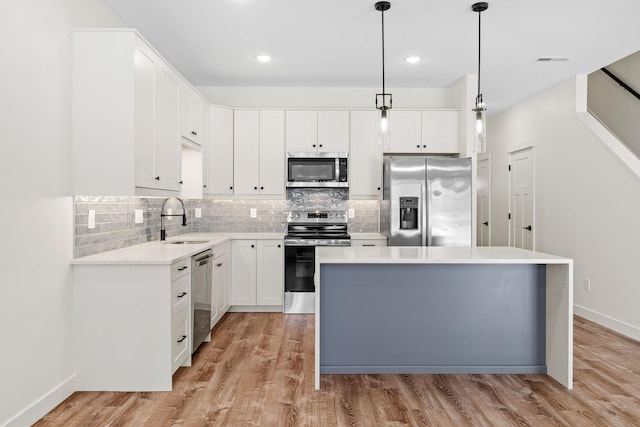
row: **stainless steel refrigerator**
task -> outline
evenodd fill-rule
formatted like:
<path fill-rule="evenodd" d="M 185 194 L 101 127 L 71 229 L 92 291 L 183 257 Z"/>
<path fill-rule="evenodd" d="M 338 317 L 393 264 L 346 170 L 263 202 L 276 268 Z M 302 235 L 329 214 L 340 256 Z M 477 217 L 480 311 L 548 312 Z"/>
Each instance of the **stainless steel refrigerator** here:
<path fill-rule="evenodd" d="M 449 158 L 402 156 L 385 156 L 383 162 L 384 184 L 381 208 L 381 231 L 387 238 L 388 246 L 471 246 L 471 191 L 472 175 L 470 158 Z"/>

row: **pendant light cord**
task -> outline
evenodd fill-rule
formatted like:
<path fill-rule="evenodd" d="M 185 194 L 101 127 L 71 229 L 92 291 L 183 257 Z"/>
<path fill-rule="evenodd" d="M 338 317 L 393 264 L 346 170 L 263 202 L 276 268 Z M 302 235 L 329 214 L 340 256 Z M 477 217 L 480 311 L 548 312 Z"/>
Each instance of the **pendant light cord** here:
<path fill-rule="evenodd" d="M 386 91 L 385 90 L 385 49 L 384 22 L 384 10 L 381 11 L 382 27 L 382 82 L 383 102 L 383 106 L 385 106 L 385 99 L 384 99 Z"/>
<path fill-rule="evenodd" d="M 481 12 L 479 12 L 478 15 L 479 20 L 478 27 L 478 85 L 477 83 L 478 89 L 478 97 L 480 97 L 481 93 L 481 89 L 480 85 L 481 79 Z"/>

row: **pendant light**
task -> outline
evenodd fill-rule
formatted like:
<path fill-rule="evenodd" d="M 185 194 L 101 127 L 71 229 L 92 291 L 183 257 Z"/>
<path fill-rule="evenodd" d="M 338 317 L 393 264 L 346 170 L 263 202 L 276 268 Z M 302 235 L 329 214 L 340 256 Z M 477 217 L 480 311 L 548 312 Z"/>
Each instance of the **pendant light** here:
<path fill-rule="evenodd" d="M 382 20 L 382 93 L 376 94 L 376 108 L 381 110 L 381 119 L 380 124 L 382 132 L 386 132 L 388 128 L 388 123 L 387 110 L 392 109 L 392 95 L 385 92 L 385 75 L 384 46 L 385 48 L 384 39 L 384 12 L 390 9 L 391 3 L 387 1 L 380 1 L 375 4 L 375 9 L 381 12 Z M 379 103 L 379 99 L 381 99 L 381 103 Z M 386 104 L 388 99 L 388 105 Z"/>
<path fill-rule="evenodd" d="M 471 7 L 472 11 L 478 13 L 478 74 L 477 72 L 478 82 L 477 84 L 478 92 L 475 102 L 475 106 L 472 110 L 475 114 L 475 141 L 477 153 L 482 153 L 486 151 L 486 110 L 480 85 L 481 81 L 481 12 L 487 10 L 489 6 L 487 2 L 479 2 L 473 4 Z"/>

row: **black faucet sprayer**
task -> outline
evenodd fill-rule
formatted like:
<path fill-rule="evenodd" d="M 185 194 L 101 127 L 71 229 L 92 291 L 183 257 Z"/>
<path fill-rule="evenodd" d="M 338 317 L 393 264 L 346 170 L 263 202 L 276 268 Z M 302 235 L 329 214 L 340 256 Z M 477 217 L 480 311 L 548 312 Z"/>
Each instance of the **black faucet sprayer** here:
<path fill-rule="evenodd" d="M 183 212 L 182 214 L 164 214 L 165 205 L 169 198 L 168 198 L 163 201 L 161 212 L 161 221 L 160 238 L 161 242 L 166 240 L 166 231 L 164 225 L 164 217 L 173 216 L 182 216 L 182 226 L 187 226 L 186 210 L 183 202 L 181 198 L 176 198 L 181 204 Z"/>

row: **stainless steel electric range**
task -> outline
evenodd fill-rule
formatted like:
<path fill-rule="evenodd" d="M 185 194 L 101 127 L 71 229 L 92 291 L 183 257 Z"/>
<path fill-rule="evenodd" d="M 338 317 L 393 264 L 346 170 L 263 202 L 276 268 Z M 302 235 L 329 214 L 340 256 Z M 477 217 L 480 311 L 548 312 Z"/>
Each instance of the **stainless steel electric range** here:
<path fill-rule="evenodd" d="M 285 284 L 284 313 L 315 313 L 315 288 L 314 283 L 315 261 L 315 246 L 351 246 L 351 240 L 348 231 L 347 214 L 342 211 L 311 212 L 305 211 L 293 211 L 288 214 L 287 225 L 287 233 L 284 240 L 285 244 Z"/>

